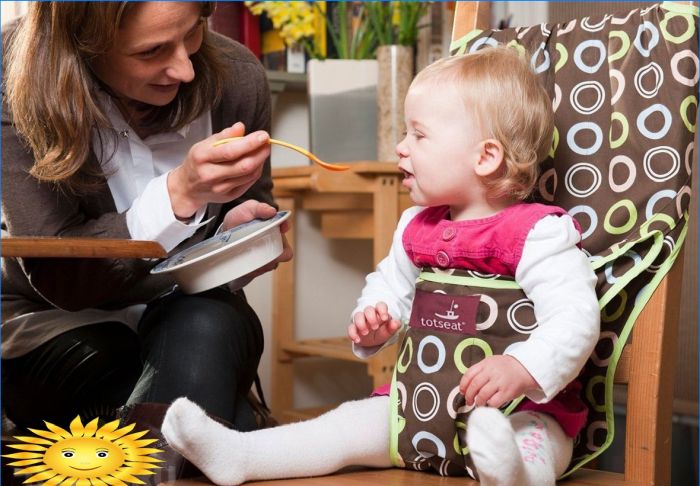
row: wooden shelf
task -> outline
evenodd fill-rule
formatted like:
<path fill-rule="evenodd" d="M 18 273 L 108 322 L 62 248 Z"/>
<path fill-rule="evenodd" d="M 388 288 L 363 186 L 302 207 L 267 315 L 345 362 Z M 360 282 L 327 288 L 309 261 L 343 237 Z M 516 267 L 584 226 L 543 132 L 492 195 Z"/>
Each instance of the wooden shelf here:
<path fill-rule="evenodd" d="M 295 247 L 295 215 L 298 210 L 313 211 L 320 214 L 322 235 L 329 238 L 370 238 L 373 242 L 373 265 L 377 264 L 388 252 L 401 209 L 407 205 L 407 196 L 400 183 L 402 176 L 395 162 L 351 161 L 349 171 L 331 172 L 315 166 L 307 166 L 276 168 L 272 170 L 275 197 L 281 209 L 292 211 L 290 229 L 286 237 Z M 276 347 L 272 365 L 272 388 L 271 401 L 273 414 L 283 421 L 318 415 L 319 410 L 308 412 L 293 410 L 294 360 L 309 357 L 318 357 L 366 364 L 368 374 L 372 379 L 373 388 L 391 382 L 396 353 L 395 345 L 366 360 L 361 360 L 353 355 L 350 342 L 347 338 L 295 339 L 295 262 L 293 260 L 280 266 L 273 276 L 272 340 Z"/>
<path fill-rule="evenodd" d="M 347 337 L 338 337 L 336 338 L 325 338 L 294 341 L 290 341 L 281 344 L 281 349 L 294 357 L 322 357 L 354 362 L 367 362 L 355 356 L 352 351 L 352 347 L 350 341 Z"/>

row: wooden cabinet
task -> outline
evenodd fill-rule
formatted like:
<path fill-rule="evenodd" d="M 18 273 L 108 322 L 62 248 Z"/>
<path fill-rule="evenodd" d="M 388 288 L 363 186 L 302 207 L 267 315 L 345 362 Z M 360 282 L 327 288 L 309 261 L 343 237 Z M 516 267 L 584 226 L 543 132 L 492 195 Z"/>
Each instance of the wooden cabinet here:
<path fill-rule="evenodd" d="M 298 211 L 314 211 L 320 213 L 322 235 L 328 238 L 365 238 L 373 240 L 373 265 L 378 264 L 388 252 L 401 211 L 410 205 L 407 193 L 401 187 L 402 176 L 395 163 L 364 161 L 350 163 L 351 169 L 344 172 L 330 172 L 315 166 L 294 167 L 273 169 L 274 193 L 281 210 L 292 210 L 290 231 L 287 236 L 294 248 L 295 232 L 294 218 Z M 319 409 L 303 412 L 293 410 L 293 360 L 308 357 L 321 357 L 350 361 L 364 361 L 375 387 L 390 382 L 393 371 L 396 349 L 388 349 L 367 360 L 360 360 L 351 352 L 351 343 L 347 337 L 297 340 L 295 336 L 295 261 L 281 264 L 273 277 L 272 342 L 274 347 L 271 374 L 272 385 L 271 406 L 276 417 L 284 422 L 318 414 Z"/>

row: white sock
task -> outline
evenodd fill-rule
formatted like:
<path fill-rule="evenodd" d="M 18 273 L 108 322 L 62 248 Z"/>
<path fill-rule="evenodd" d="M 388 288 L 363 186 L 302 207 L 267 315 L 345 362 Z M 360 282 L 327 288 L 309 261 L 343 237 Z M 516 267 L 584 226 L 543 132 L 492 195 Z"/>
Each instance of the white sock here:
<path fill-rule="evenodd" d="M 497 409 L 485 407 L 478 407 L 470 415 L 467 427 L 467 443 L 478 473 L 481 486 L 554 486 L 556 480 L 565 470 L 571 459 L 573 447 L 573 440 L 565 435 L 560 425 L 551 417 L 545 414 L 532 412 L 519 412 L 506 417 Z"/>
<path fill-rule="evenodd" d="M 162 433 L 172 447 L 193 463 L 213 482 L 223 486 L 236 485 L 252 480 L 304 477 L 329 474 L 349 465 L 358 465 L 374 467 L 390 467 L 389 448 L 389 397 L 382 396 L 344 403 L 337 408 L 311 420 L 265 429 L 243 433 L 229 429 L 207 417 L 201 408 L 185 398 L 177 399 L 167 411 L 162 428 Z"/>

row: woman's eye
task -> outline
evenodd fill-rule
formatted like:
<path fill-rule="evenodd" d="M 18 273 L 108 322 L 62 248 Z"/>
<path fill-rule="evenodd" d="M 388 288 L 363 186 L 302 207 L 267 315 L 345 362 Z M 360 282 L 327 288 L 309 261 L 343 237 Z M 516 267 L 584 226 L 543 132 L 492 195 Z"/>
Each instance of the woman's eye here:
<path fill-rule="evenodd" d="M 157 53 L 160 48 L 160 46 L 156 46 L 152 48 L 138 53 L 138 56 L 143 57 L 149 57 Z"/>

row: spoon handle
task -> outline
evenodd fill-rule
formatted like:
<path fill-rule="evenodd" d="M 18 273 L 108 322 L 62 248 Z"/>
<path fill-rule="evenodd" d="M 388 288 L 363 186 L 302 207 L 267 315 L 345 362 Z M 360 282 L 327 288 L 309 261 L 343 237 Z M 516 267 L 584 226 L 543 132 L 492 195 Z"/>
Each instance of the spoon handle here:
<path fill-rule="evenodd" d="M 320 166 L 331 171 L 344 171 L 350 169 L 350 166 L 342 164 L 331 164 L 323 161 L 307 150 L 293 144 L 286 142 L 270 138 L 269 143 L 285 147 L 296 151 L 307 157 Z M 215 147 L 243 137 L 233 137 L 231 138 L 225 138 L 216 142 L 211 146 Z"/>

